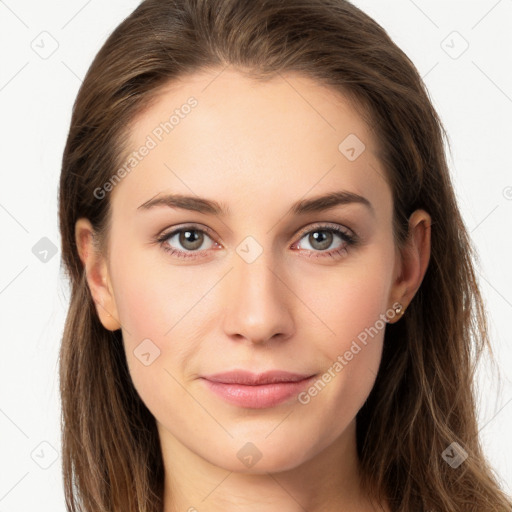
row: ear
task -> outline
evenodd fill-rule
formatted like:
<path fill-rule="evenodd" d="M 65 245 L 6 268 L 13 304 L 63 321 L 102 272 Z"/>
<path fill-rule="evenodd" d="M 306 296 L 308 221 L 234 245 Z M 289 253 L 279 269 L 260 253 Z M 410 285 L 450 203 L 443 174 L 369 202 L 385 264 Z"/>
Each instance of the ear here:
<path fill-rule="evenodd" d="M 426 272 L 430 258 L 431 242 L 431 217 L 425 210 L 417 210 L 411 214 L 409 221 L 409 226 L 408 237 L 406 241 L 405 246 L 398 251 L 395 269 L 395 280 L 392 287 L 390 299 L 392 303 L 398 302 L 403 306 L 400 314 L 395 315 L 394 320 L 390 319 L 389 322 L 393 323 L 401 317 L 410 303 L 420 286 Z"/>
<path fill-rule="evenodd" d="M 94 230 L 89 220 L 84 218 L 79 218 L 75 225 L 75 237 L 77 249 L 85 270 L 87 282 L 96 306 L 96 310 L 99 318 L 103 326 L 108 330 L 115 331 L 121 327 L 118 317 L 117 309 L 108 271 L 107 263 L 95 246 L 94 241 Z"/>

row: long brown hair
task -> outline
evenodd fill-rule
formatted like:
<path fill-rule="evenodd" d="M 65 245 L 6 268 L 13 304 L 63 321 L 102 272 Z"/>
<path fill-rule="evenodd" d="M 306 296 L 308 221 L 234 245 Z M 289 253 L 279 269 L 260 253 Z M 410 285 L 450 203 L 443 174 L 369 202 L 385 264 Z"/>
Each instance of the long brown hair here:
<path fill-rule="evenodd" d="M 163 464 L 155 420 L 134 389 L 128 370 L 120 331 L 107 331 L 99 321 L 75 242 L 75 223 L 81 216 L 89 219 L 96 231 L 98 248 L 106 252 L 110 213 L 109 195 L 100 201 L 94 193 L 123 165 L 126 135 L 140 113 L 148 107 L 162 88 L 185 73 L 230 65 L 256 79 L 265 80 L 287 71 L 298 71 L 353 99 L 375 133 L 393 194 L 395 239 L 399 246 L 407 240 L 407 218 L 416 208 L 424 208 L 432 217 L 432 243 L 430 264 L 421 286 L 401 321 L 386 327 L 382 362 L 373 390 L 357 416 L 357 447 L 361 463 L 363 483 L 370 497 L 387 499 L 393 511 L 510 511 L 512 503 L 501 490 L 479 444 L 473 384 L 475 366 L 481 352 L 489 346 L 485 314 L 474 271 L 475 254 L 455 200 L 444 151 L 445 131 L 414 65 L 375 21 L 345 0 L 146 0 L 113 32 L 94 59 L 76 99 L 62 165 L 59 194 L 59 208 L 63 263 L 71 284 L 71 302 L 65 325 L 60 357 L 63 477 L 68 511 L 154 512 L 163 510 Z M 442 453 L 456 441 L 469 456 L 457 469 L 444 461 Z"/>

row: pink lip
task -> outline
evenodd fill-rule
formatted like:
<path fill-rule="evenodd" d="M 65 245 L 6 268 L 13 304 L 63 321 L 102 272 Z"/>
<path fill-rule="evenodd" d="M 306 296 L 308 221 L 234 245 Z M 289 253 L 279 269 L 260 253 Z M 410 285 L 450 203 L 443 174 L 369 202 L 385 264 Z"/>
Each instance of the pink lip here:
<path fill-rule="evenodd" d="M 315 375 L 304 375 L 281 371 L 270 371 L 259 374 L 254 374 L 250 372 L 239 370 L 202 377 L 209 389 L 230 403 L 243 407 L 255 409 L 273 407 L 287 400 L 298 393 L 311 382 Z"/>

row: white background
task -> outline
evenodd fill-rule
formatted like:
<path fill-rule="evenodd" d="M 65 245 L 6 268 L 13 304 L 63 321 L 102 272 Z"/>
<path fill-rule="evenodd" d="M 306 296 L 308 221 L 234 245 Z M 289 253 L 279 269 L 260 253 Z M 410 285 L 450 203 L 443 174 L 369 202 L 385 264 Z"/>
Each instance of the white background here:
<path fill-rule="evenodd" d="M 60 272 L 60 242 L 57 220 L 57 191 L 61 160 L 73 103 L 82 77 L 109 33 L 139 4 L 134 0 L 50 0 L 46 1 L 0 0 L 0 135 L 1 145 L 0 228 L 2 243 L 0 277 L 1 344 L 0 363 L 0 512 L 12 512 L 32 510 L 59 512 L 65 510 L 61 483 L 58 380 L 58 352 L 68 301 L 68 288 Z M 510 149 L 512 142 L 512 58 L 512 0 L 439 0 L 356 0 L 355 4 L 379 22 L 412 60 L 424 78 L 433 101 L 449 134 L 452 147 L 450 162 L 460 206 L 480 256 L 479 274 L 490 317 L 491 335 L 502 378 L 500 385 L 495 371 L 484 365 L 479 376 L 479 414 L 483 446 L 506 491 L 512 495 L 512 381 L 512 345 L 508 320 L 512 317 L 512 171 Z M 31 249 L 45 236 L 55 245 L 58 252 L 45 263 L 36 258 Z M 44 60 L 32 48 L 43 44 L 47 51 L 58 44 L 56 51 Z M 459 58 L 454 58 L 464 47 L 463 37 L 470 46 Z"/>

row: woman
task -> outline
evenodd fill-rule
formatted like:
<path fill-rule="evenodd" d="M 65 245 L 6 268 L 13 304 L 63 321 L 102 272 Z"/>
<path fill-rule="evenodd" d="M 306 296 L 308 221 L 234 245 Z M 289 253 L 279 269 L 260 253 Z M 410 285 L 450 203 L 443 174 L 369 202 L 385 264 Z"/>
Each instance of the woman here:
<path fill-rule="evenodd" d="M 63 336 L 60 367 L 63 414 L 63 468 L 68 510 L 92 511 L 265 511 L 278 510 L 411 511 L 510 510 L 511 502 L 500 489 L 480 448 L 472 387 L 474 359 L 488 344 L 484 312 L 473 269 L 471 245 L 455 200 L 444 153 L 442 126 L 415 67 L 373 20 L 346 1 L 146 0 L 115 30 L 96 57 L 78 93 L 64 156 L 59 195 L 63 258 L 72 286 L 71 304 Z"/>

